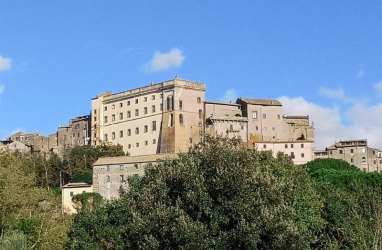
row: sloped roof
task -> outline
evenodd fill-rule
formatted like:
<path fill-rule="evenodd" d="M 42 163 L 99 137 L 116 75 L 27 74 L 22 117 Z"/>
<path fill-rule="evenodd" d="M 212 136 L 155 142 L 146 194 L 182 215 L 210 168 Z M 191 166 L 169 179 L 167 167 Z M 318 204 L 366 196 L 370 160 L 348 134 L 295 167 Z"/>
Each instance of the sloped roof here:
<path fill-rule="evenodd" d="M 238 101 L 241 101 L 245 103 L 254 105 L 271 106 L 282 106 L 282 105 L 278 100 L 260 99 L 241 98 L 240 98 L 239 97 Z"/>
<path fill-rule="evenodd" d="M 177 155 L 175 154 L 156 154 L 152 155 L 132 156 L 128 156 L 108 157 L 103 157 L 98 159 L 93 165 L 94 166 L 103 165 L 124 164 L 128 163 L 149 162 L 154 162 L 158 160 L 173 159 L 177 157 Z"/>

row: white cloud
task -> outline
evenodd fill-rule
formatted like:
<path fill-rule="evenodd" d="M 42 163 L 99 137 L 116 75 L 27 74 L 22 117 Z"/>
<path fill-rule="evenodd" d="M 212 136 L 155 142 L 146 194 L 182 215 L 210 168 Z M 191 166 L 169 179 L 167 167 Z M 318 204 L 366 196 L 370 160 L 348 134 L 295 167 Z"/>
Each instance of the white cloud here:
<path fill-rule="evenodd" d="M 332 98 L 341 99 L 341 100 L 345 97 L 344 90 L 342 89 L 335 90 L 335 89 L 324 88 L 320 88 L 319 93 L 319 94 L 328 98 Z"/>
<path fill-rule="evenodd" d="M 289 115 L 309 115 L 311 122 L 314 122 L 315 132 L 315 149 L 323 149 L 331 145 L 336 141 L 342 140 L 361 139 L 368 139 L 369 146 L 382 149 L 382 117 L 378 114 L 382 114 L 382 104 L 369 107 L 362 103 L 355 104 L 349 107 L 343 115 L 350 121 L 351 125 L 347 126 L 343 125 L 341 119 L 341 115 L 338 108 L 325 108 L 313 103 L 308 102 L 302 97 L 293 98 L 285 97 L 286 96 L 278 98 L 283 105 L 283 112 Z"/>
<path fill-rule="evenodd" d="M 374 86 L 377 91 L 379 97 L 382 97 L 382 81 L 379 82 L 374 85 Z"/>
<path fill-rule="evenodd" d="M 229 102 L 230 101 L 235 102 L 238 97 L 238 95 L 235 90 L 231 89 L 231 90 L 226 91 L 224 95 L 221 99 L 221 101 Z"/>
<path fill-rule="evenodd" d="M 9 70 L 11 67 L 11 59 L 9 58 L 5 58 L 0 55 L 0 71 L 2 71 Z"/>
<path fill-rule="evenodd" d="M 360 79 L 362 79 L 364 75 L 364 70 L 359 70 L 357 74 L 357 78 Z"/>
<path fill-rule="evenodd" d="M 182 51 L 176 48 L 173 48 L 175 49 L 171 49 L 168 53 L 160 53 L 159 51 L 155 52 L 152 59 L 146 64 L 142 67 L 143 71 L 149 73 L 167 70 L 168 69 L 172 67 L 180 67 L 183 62 L 185 58 L 186 57 L 182 55 Z"/>

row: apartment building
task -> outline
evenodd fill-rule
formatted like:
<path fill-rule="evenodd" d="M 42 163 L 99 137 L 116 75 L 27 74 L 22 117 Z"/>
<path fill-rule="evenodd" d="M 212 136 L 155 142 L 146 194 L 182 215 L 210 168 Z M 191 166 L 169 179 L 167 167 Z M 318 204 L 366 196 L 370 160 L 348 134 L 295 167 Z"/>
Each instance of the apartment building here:
<path fill-rule="evenodd" d="M 119 198 L 119 190 L 122 188 L 126 189 L 128 187 L 127 178 L 131 176 L 142 176 L 146 167 L 158 164 L 158 162 L 168 159 L 173 159 L 177 156 L 174 154 L 160 154 L 156 155 L 131 156 L 107 157 L 98 159 L 93 165 L 93 192 L 99 193 L 103 198 L 109 200 Z"/>
<path fill-rule="evenodd" d="M 374 172 L 374 171 L 382 173 L 382 151 L 372 148 L 368 147 L 366 139 L 362 139 L 358 140 L 347 140 L 336 142 L 332 145 L 328 147 L 324 150 L 314 150 L 314 159 L 321 158 L 327 158 L 340 159 L 346 161 L 350 164 L 356 166 L 365 172 Z"/>
<path fill-rule="evenodd" d="M 92 99 L 92 109 L 91 144 L 96 145 L 104 141 L 122 145 L 125 152 L 129 152 L 131 156 L 167 153 L 174 153 L 187 150 L 189 146 L 198 142 L 203 131 L 203 106 L 205 95 L 205 87 L 203 83 L 192 82 L 175 77 L 175 79 L 156 84 L 151 84 L 147 86 L 114 94 L 109 91 L 99 95 Z"/>

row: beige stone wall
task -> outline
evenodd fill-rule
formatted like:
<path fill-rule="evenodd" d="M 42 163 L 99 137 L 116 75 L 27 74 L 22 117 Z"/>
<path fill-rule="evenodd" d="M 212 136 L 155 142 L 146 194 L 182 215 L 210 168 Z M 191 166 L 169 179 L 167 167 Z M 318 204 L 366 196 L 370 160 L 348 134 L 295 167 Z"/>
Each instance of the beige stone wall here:
<path fill-rule="evenodd" d="M 262 151 L 272 151 L 272 155 L 275 157 L 279 151 L 291 157 L 291 158 L 296 165 L 305 164 L 313 159 L 313 155 L 314 143 L 311 141 L 294 141 L 292 142 L 288 141 L 283 142 L 257 142 L 254 146 L 257 150 Z"/>
<path fill-rule="evenodd" d="M 49 137 L 41 136 L 36 138 L 35 138 L 32 143 L 33 145 L 33 152 L 39 153 L 46 156 L 49 151 Z"/>
<path fill-rule="evenodd" d="M 57 154 L 62 157 L 73 147 L 72 138 L 72 129 L 70 125 L 68 126 L 61 126 L 58 128 L 57 135 Z"/>
<path fill-rule="evenodd" d="M 148 86 L 115 94 L 107 92 L 98 96 L 92 100 L 92 145 L 96 145 L 101 141 L 108 141 L 113 143 L 122 145 L 125 152 L 129 152 L 132 155 L 142 155 L 183 151 L 189 147 L 190 141 L 197 142 L 203 125 L 203 118 L 199 118 L 199 110 L 203 110 L 204 93 L 205 91 L 204 84 L 187 81 L 176 78 L 174 80 Z M 183 124 L 180 124 L 180 115 L 183 115 Z"/>

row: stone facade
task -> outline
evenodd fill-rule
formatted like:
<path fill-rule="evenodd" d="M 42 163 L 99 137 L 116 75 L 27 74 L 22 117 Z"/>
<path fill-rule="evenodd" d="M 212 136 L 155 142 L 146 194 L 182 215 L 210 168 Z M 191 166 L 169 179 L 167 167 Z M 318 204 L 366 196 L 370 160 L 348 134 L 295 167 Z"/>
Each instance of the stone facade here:
<path fill-rule="evenodd" d="M 318 150 L 314 151 L 314 159 L 321 158 L 328 158 L 339 159 L 347 161 L 349 164 L 354 165 L 360 169 L 365 172 L 378 172 L 382 173 L 382 153 L 380 150 L 368 147 L 366 138 L 359 140 L 349 140 L 336 142 L 332 145 L 324 150 Z"/>
<path fill-rule="evenodd" d="M 152 154 L 169 153 L 173 153 L 187 150 L 192 144 L 198 142 L 203 131 L 203 106 L 205 89 L 204 84 L 184 80 L 176 78 L 173 80 L 168 81 L 114 94 L 110 92 L 103 93 L 92 99 L 92 145 L 96 145 L 103 141 L 109 142 L 122 145 L 125 152 L 129 152 L 132 156 Z"/>
<path fill-rule="evenodd" d="M 140 176 L 144 174 L 144 169 L 148 166 L 154 165 L 161 161 L 165 159 L 171 159 L 177 156 L 170 154 L 160 154 L 158 155 L 134 156 L 106 157 L 101 158 L 96 161 L 93 165 L 93 182 L 94 192 L 100 193 L 102 197 L 108 200 L 115 199 L 119 198 L 119 192 L 120 188 L 128 188 L 127 178 L 130 176 Z"/>
<path fill-rule="evenodd" d="M 249 148 L 255 148 L 258 150 L 271 150 L 274 156 L 279 152 L 290 155 L 295 164 L 303 164 L 313 159 L 314 137 L 314 127 L 309 124 L 309 116 L 287 116 L 282 114 L 282 104 L 276 100 L 267 100 L 243 98 L 239 98 L 235 103 L 215 102 L 205 101 L 204 105 L 205 115 L 205 133 L 213 135 L 219 135 L 231 137 L 238 137 L 242 139 L 244 145 Z"/>

